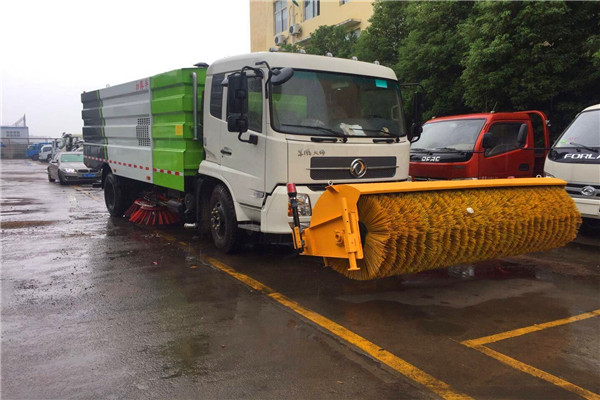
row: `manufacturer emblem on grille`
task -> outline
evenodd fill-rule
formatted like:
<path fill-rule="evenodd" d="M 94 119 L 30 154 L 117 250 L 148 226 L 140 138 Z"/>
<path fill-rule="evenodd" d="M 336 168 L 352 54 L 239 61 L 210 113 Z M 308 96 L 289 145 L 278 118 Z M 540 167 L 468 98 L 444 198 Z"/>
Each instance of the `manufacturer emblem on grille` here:
<path fill-rule="evenodd" d="M 362 177 L 366 174 L 367 170 L 367 166 L 365 162 L 361 159 L 355 159 L 351 162 L 350 167 L 350 171 L 351 175 L 357 178 L 361 178 Z"/>
<path fill-rule="evenodd" d="M 596 190 L 593 186 L 586 186 L 581 189 L 581 194 L 585 196 L 592 196 L 595 194 Z"/>

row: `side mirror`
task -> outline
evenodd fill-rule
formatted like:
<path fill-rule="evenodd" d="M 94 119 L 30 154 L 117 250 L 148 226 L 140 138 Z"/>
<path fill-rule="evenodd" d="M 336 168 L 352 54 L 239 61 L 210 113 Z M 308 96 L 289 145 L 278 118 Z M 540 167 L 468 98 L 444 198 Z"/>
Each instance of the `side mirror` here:
<path fill-rule="evenodd" d="M 489 132 L 488 132 L 483 135 L 482 141 L 482 145 L 483 149 L 488 149 L 492 148 L 496 146 L 498 141 L 497 137 L 493 136 L 493 134 Z"/>
<path fill-rule="evenodd" d="M 410 143 L 412 143 L 417 142 L 420 138 L 423 129 L 422 125 L 418 125 L 414 122 L 409 129 L 409 131 L 407 135 L 407 137 Z"/>
<path fill-rule="evenodd" d="M 518 147 L 522 147 L 525 146 L 527 140 L 528 134 L 528 125 L 526 124 L 521 124 L 518 134 L 517 139 L 517 143 Z"/>
<path fill-rule="evenodd" d="M 287 67 L 280 69 L 273 69 L 272 72 L 271 81 L 270 79 L 271 84 L 275 85 L 276 86 L 281 85 L 286 82 L 293 76 L 294 72 L 295 71 L 291 68 Z"/>
<path fill-rule="evenodd" d="M 424 106 L 424 99 L 423 92 L 418 90 L 413 93 L 412 102 L 412 116 L 413 122 L 409 130 L 408 134 L 408 138 L 411 143 L 418 141 L 423 130 L 422 127 L 422 117 Z"/>
<path fill-rule="evenodd" d="M 244 73 L 235 73 L 228 76 L 226 84 L 228 88 L 227 101 L 227 116 L 228 131 L 242 133 L 248 131 L 248 119 L 247 115 L 248 109 L 248 79 Z"/>

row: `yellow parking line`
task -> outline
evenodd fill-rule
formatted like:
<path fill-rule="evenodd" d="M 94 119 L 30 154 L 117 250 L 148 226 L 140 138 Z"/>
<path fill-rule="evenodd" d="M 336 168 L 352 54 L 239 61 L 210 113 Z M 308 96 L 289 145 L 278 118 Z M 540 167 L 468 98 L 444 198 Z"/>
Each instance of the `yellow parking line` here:
<path fill-rule="evenodd" d="M 73 188 L 83 194 L 92 199 L 96 201 L 101 201 L 102 199 L 90 193 L 80 186 L 75 185 Z"/>
<path fill-rule="evenodd" d="M 505 332 L 471 340 L 460 342 L 464 345 L 471 347 L 483 345 L 519 336 L 553 327 L 567 324 L 597 316 L 600 316 L 600 309 L 566 318 L 540 324 L 534 324 L 534 325 Z"/>
<path fill-rule="evenodd" d="M 549 328 L 568 324 L 598 316 L 600 316 L 600 309 L 570 317 L 517 329 L 476 339 L 463 341 L 461 344 L 474 349 L 511 367 L 546 381 L 578 395 L 586 399 L 595 400 L 600 400 L 600 395 L 584 389 L 565 380 L 500 353 L 485 346 L 485 345 L 503 340 L 520 336 L 530 333 L 540 331 Z"/>
<path fill-rule="evenodd" d="M 229 266 L 211 257 L 205 256 L 206 261 L 216 268 L 224 272 L 253 289 L 265 294 L 282 305 L 338 337 L 360 349 L 372 357 L 417 383 L 422 385 L 445 399 L 471 399 L 467 395 L 457 392 L 447 384 L 426 373 L 418 368 L 351 331 L 323 316 L 302 306 L 258 281 L 244 274 L 238 272 Z"/>

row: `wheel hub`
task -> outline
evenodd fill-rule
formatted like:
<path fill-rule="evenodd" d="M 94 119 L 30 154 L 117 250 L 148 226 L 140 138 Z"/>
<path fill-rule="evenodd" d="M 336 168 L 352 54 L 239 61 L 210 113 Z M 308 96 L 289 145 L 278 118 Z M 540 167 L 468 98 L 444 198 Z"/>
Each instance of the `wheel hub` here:
<path fill-rule="evenodd" d="M 225 228 L 225 218 L 221 203 L 216 203 L 211 211 L 211 222 L 212 228 L 219 238 L 221 238 L 224 236 Z"/>

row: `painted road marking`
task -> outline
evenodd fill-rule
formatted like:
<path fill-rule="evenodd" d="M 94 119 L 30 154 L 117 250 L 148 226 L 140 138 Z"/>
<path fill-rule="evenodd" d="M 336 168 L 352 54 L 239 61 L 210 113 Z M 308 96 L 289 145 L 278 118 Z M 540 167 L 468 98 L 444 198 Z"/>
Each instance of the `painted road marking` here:
<path fill-rule="evenodd" d="M 267 296 L 302 317 L 316 324 L 321 328 L 350 344 L 413 381 L 432 391 L 445 399 L 473 399 L 465 394 L 458 392 L 444 382 L 437 379 L 418 368 L 353 332 L 329 319 L 315 312 L 304 307 L 260 282 L 211 257 L 202 256 L 206 264 L 226 273 L 247 286 Z M 157 230 L 163 238 L 171 242 L 177 241 L 174 237 Z M 190 246 L 185 242 L 178 242 L 182 246 Z"/>
<path fill-rule="evenodd" d="M 80 186 L 73 186 L 74 189 L 92 199 L 96 201 L 103 201 L 101 200 L 103 199 L 99 198 L 88 191 Z"/>
<path fill-rule="evenodd" d="M 546 381 L 578 395 L 585 399 L 596 400 L 600 400 L 600 395 L 594 393 L 553 375 L 500 353 L 485 346 L 487 344 L 494 343 L 503 340 L 516 337 L 554 327 L 568 324 L 598 316 L 600 316 L 600 309 L 566 318 L 526 327 L 484 337 L 461 342 L 464 346 L 474 349 L 511 367 Z"/>

